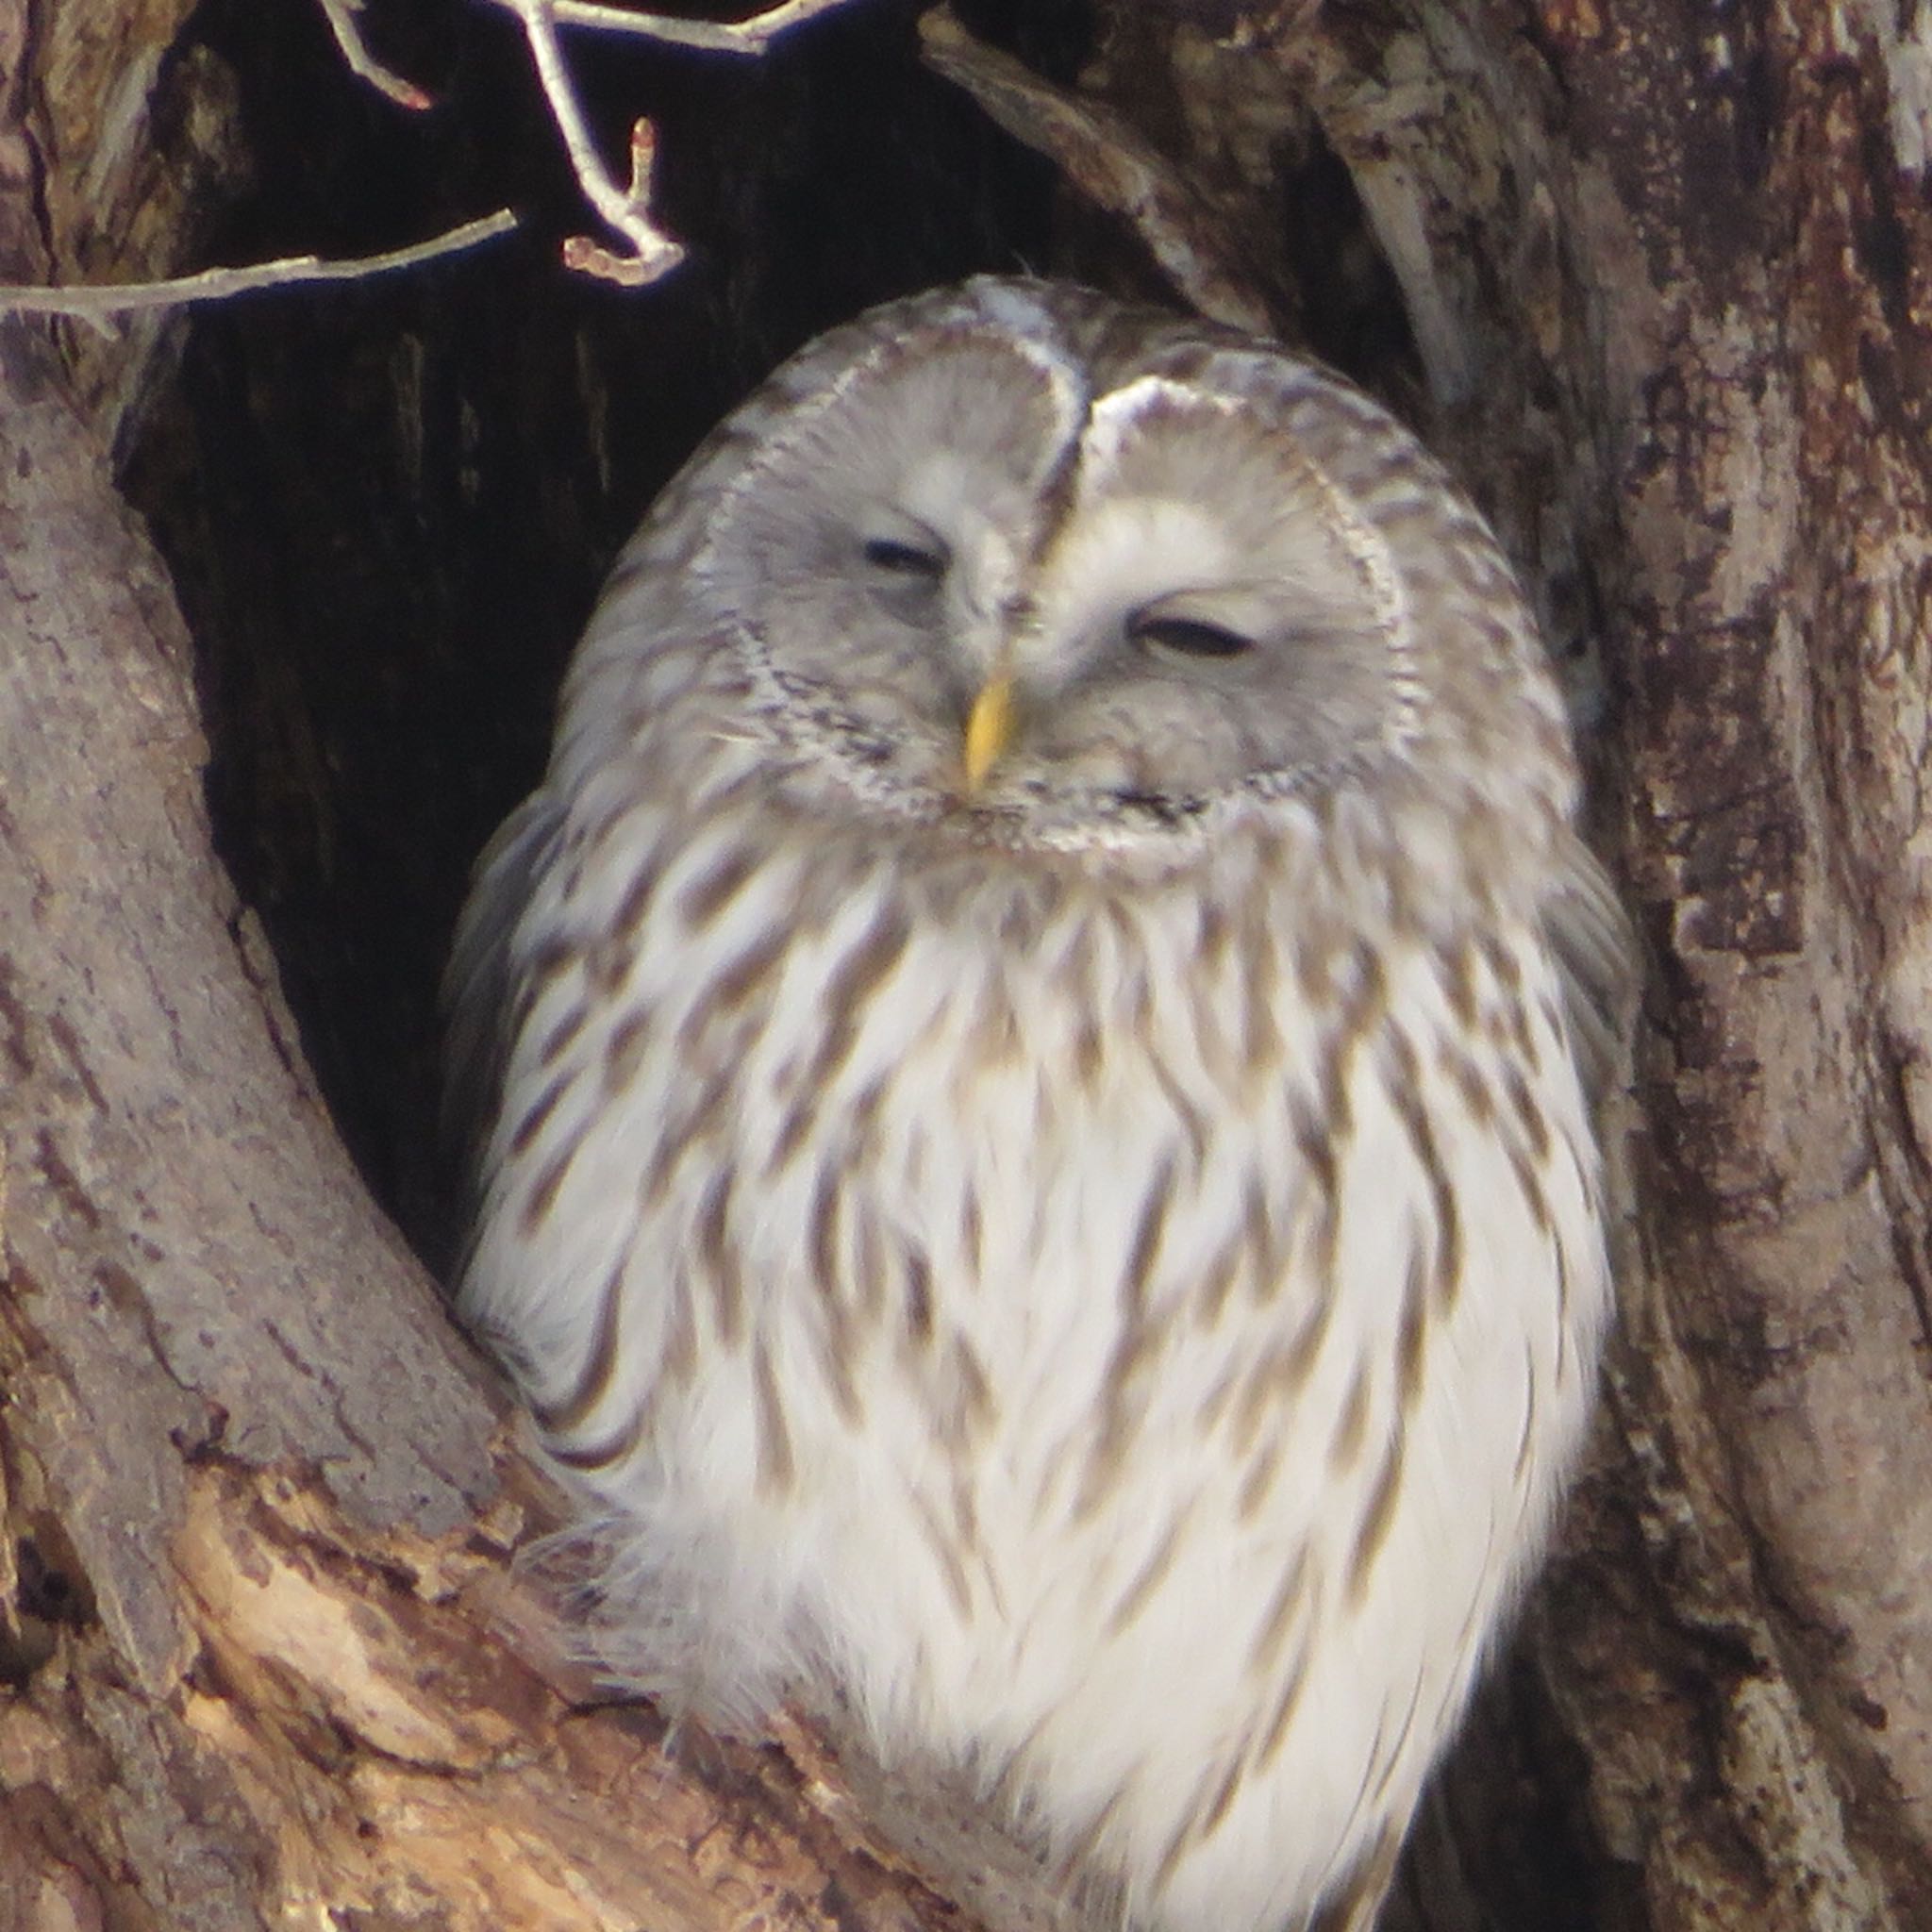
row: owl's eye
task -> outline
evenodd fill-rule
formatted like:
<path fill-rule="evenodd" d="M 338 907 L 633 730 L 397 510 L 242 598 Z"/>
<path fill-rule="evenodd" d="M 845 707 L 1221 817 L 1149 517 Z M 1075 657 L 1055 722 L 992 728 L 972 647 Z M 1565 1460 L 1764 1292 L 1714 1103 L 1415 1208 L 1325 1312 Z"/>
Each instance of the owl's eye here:
<path fill-rule="evenodd" d="M 861 550 L 866 562 L 880 573 L 898 581 L 936 584 L 943 578 L 950 560 L 944 545 L 936 539 L 913 541 L 898 537 L 875 537 L 866 540 Z"/>
<path fill-rule="evenodd" d="M 1157 650 L 1196 659 L 1226 659 L 1240 656 L 1253 648 L 1255 640 L 1228 627 L 1194 618 L 1144 613 L 1131 621 L 1128 632 L 1138 642 Z"/>

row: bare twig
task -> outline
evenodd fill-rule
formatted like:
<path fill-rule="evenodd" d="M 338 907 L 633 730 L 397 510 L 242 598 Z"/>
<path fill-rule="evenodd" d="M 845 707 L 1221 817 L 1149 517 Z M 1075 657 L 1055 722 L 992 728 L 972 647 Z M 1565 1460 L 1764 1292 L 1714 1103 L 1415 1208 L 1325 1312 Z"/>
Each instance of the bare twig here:
<path fill-rule="evenodd" d="M 433 105 L 432 95 L 381 63 L 367 47 L 358 18 L 367 0 L 319 0 L 348 68 L 397 105 L 415 110 L 425 109 Z"/>
<path fill-rule="evenodd" d="M 619 189 L 597 153 L 558 40 L 552 0 L 499 0 L 522 19 L 541 84 L 581 189 L 604 222 L 630 246 L 628 255 L 612 250 L 586 236 L 569 237 L 562 249 L 565 265 L 627 286 L 638 287 L 660 278 L 684 258 L 683 245 L 659 226 L 650 206 L 656 137 L 649 122 L 641 118 L 633 125 L 630 147 L 630 178 L 627 188 Z"/>
<path fill-rule="evenodd" d="M 587 235 L 566 237 L 560 256 L 567 268 L 631 288 L 656 280 L 684 258 L 684 247 L 658 226 L 650 206 L 656 153 L 656 133 L 648 119 L 640 118 L 633 124 L 630 144 L 630 181 L 623 196 L 625 222 L 613 224 L 639 251 L 629 256 L 609 249 Z"/>
<path fill-rule="evenodd" d="M 786 0 L 742 22 L 728 23 L 688 20 L 586 0 L 554 0 L 550 10 L 558 25 L 632 35 L 669 43 L 748 57 L 760 56 L 772 42 L 792 27 L 850 4 L 850 0 Z M 521 14 L 525 10 L 519 0 L 495 0 L 495 4 Z"/>
<path fill-rule="evenodd" d="M 149 282 L 54 287 L 0 284 L 0 312 L 66 315 L 92 321 L 109 315 L 224 300 L 250 291 L 311 283 L 359 280 L 404 269 L 466 250 L 516 228 L 516 217 L 508 209 L 502 209 L 430 240 L 369 257 L 327 260 L 312 256 L 287 258 L 230 268 L 212 268 L 194 275 Z"/>
<path fill-rule="evenodd" d="M 1176 290 L 1202 316 L 1269 335 L 1275 327 L 1267 305 L 1236 265 L 1240 256 L 1218 215 L 1174 173 L 1172 165 L 1121 117 L 1099 104 L 1063 93 L 1008 56 L 974 40 L 945 5 L 921 16 L 922 58 L 933 70 L 965 89 L 997 125 L 1056 162 L 1087 197 L 1130 223 Z"/>
<path fill-rule="evenodd" d="M 588 236 L 570 236 L 562 246 L 565 266 L 631 288 L 656 281 L 684 259 L 684 246 L 664 229 L 651 207 L 655 132 L 650 122 L 641 118 L 632 125 L 629 185 L 620 188 L 599 156 L 557 36 L 559 25 L 642 37 L 675 44 L 747 56 L 761 55 L 773 40 L 792 27 L 848 4 L 850 0 L 787 0 L 738 24 L 689 21 L 590 0 L 493 0 L 522 22 L 541 86 L 579 185 L 598 215 L 628 247 L 616 250 Z"/>

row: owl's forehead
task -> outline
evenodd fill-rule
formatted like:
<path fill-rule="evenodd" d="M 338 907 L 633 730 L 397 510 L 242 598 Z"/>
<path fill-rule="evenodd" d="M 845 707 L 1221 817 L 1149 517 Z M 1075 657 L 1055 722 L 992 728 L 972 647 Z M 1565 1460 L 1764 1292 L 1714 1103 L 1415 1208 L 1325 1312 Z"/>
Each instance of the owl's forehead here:
<path fill-rule="evenodd" d="M 1242 509 L 1231 540 L 1257 558 L 1292 524 L 1354 554 L 1349 575 L 1383 548 L 1375 535 L 1389 457 L 1421 453 L 1383 409 L 1324 369 L 1274 344 L 1154 311 L 1128 308 L 1065 285 L 989 279 L 892 304 L 823 339 L 799 356 L 744 414 L 755 446 L 734 491 L 782 480 L 805 487 L 797 504 L 875 506 L 920 520 L 958 554 L 998 535 L 1014 569 L 1061 557 L 1068 533 L 1103 516 L 1105 548 L 1136 568 L 1141 548 L 1206 564 L 1219 526 L 1203 506 Z"/>
<path fill-rule="evenodd" d="M 858 354 L 841 358 L 829 367 L 811 352 L 779 380 L 783 408 L 774 414 L 755 398 L 747 412 L 764 430 L 754 467 L 847 479 L 859 490 L 882 490 L 939 506 L 969 500 L 997 478 L 1036 490 L 1047 482 L 1080 432 L 1091 395 L 1084 373 L 1042 336 L 1004 331 L 984 319 L 950 314 L 914 328 L 874 326 Z M 821 350 L 841 346 L 829 338 Z"/>
<path fill-rule="evenodd" d="M 766 458 L 798 457 L 813 467 L 891 484 L 935 505 L 966 498 L 996 476 L 1049 491 L 1169 487 L 1190 493 L 1228 472 L 1283 465 L 1304 474 L 1338 429 L 1336 384 L 1313 366 L 1266 344 L 1206 342 L 1158 321 L 1135 330 L 1131 343 L 1111 339 L 1122 332 L 1072 331 L 1024 291 L 998 285 L 998 302 L 921 315 L 919 327 L 875 323 L 861 352 L 829 367 L 798 371 L 787 408 L 772 425 Z M 1367 399 L 1342 396 L 1340 408 L 1375 412 Z"/>
<path fill-rule="evenodd" d="M 1319 437 L 1362 430 L 1404 436 L 1384 411 L 1332 373 L 1278 344 L 1200 320 L 1126 305 L 1076 286 L 1019 278 L 984 277 L 887 304 L 808 344 L 746 408 L 748 421 L 786 441 L 822 416 L 853 412 L 969 447 L 976 441 L 1010 449 L 1015 439 L 1071 447 L 1098 405 L 1145 391 L 1147 377 L 1169 386 L 1162 408 L 1185 395 L 1270 428 Z"/>

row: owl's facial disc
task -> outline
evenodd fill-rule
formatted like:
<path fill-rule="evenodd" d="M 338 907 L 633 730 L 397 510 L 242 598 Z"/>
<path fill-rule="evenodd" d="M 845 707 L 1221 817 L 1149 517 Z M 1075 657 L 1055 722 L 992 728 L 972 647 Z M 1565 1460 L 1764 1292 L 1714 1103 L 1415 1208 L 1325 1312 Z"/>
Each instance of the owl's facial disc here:
<path fill-rule="evenodd" d="M 723 503 L 694 570 L 704 600 L 747 651 L 774 693 L 763 714 L 829 777 L 899 811 L 927 812 L 957 804 L 963 786 L 967 719 L 1006 642 L 1041 523 L 1052 479 L 1084 416 L 1085 400 L 1062 360 L 1025 341 L 964 328 L 912 349 L 890 342 L 785 417 Z"/>
<path fill-rule="evenodd" d="M 1400 721 L 1406 619 L 1378 567 L 1383 547 L 1282 426 L 1253 402 L 1144 373 L 1094 398 L 1058 348 L 963 328 L 912 352 L 889 342 L 782 420 L 721 508 L 699 567 L 719 617 L 741 642 L 768 692 L 761 712 L 796 753 L 799 783 L 904 816 L 973 824 L 1002 842 L 1063 847 L 1085 825 L 1105 839 L 1166 836 L 1221 798 L 1327 785 L 1385 741 Z"/>
<path fill-rule="evenodd" d="M 1310 792 L 1333 787 L 1400 749 L 1412 722 L 1413 630 L 1384 541 L 1354 509 L 1260 398 L 1235 396 L 1150 375 L 1133 376 L 1093 402 L 1066 472 L 1064 505 L 1032 567 L 1027 620 L 1014 645 L 1020 726 L 1008 761 L 1022 789 L 1082 795 L 1089 811 L 1140 813 L 1157 827 L 1184 824 L 1210 802 L 1241 793 Z"/>

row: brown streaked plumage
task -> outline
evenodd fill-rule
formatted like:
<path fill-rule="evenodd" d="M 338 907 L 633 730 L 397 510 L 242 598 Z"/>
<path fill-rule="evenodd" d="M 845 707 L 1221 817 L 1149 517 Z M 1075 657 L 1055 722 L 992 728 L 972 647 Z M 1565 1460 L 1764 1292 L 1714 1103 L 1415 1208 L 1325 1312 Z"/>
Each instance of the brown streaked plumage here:
<path fill-rule="evenodd" d="M 546 1456 L 578 1488 L 605 1570 L 596 1641 L 608 1668 L 682 1705 L 746 1725 L 788 1697 L 829 1724 L 854 1761 L 963 1794 L 1075 1908 L 1142 1932 L 1365 1932 L 1428 1774 L 1540 1547 L 1581 1436 L 1609 1298 L 1596 1108 L 1620 1077 L 1631 973 L 1624 921 L 1571 823 L 1577 783 L 1555 684 L 1494 540 L 1440 468 L 1373 401 L 1277 347 L 1047 284 L 981 281 L 883 308 L 805 350 L 708 441 L 625 552 L 568 678 L 550 773 L 486 854 L 452 962 L 451 1095 L 476 1149 L 477 1209 L 458 1305 L 516 1370 Z"/>

